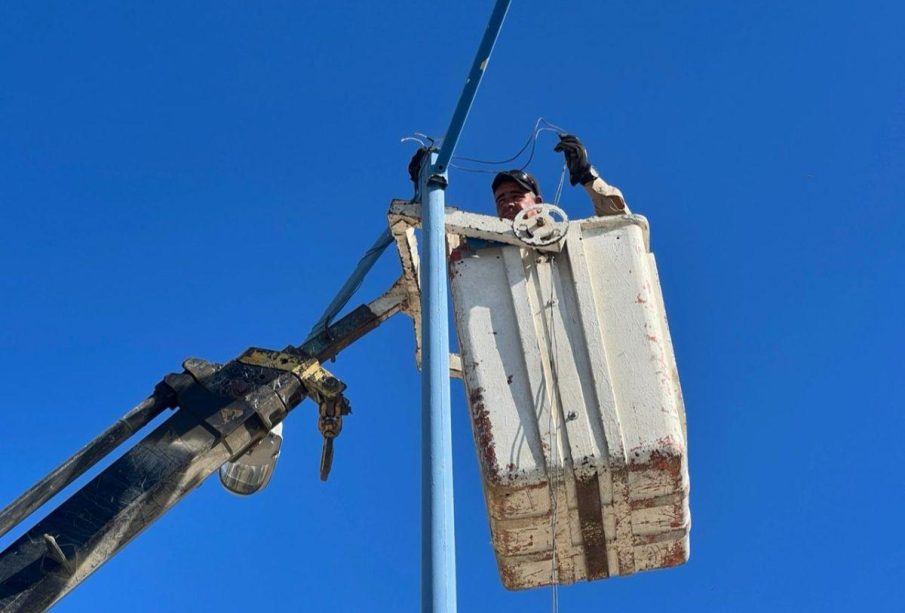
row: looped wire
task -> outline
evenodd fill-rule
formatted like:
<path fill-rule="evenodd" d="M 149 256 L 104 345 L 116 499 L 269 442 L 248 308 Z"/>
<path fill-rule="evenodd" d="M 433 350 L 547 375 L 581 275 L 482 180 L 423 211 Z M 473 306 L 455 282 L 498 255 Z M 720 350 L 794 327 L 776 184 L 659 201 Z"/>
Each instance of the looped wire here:
<path fill-rule="evenodd" d="M 523 146 L 512 156 L 508 158 L 500 160 L 486 160 L 464 156 L 453 156 L 453 160 L 469 162 L 477 164 L 490 165 L 498 165 L 509 164 L 519 159 L 530 146 L 530 152 L 526 161 L 520 167 L 521 171 L 529 166 L 534 156 L 539 135 L 544 132 L 565 133 L 564 129 L 548 121 L 540 116 L 535 123 L 527 140 Z M 467 172 L 489 174 L 494 174 L 499 171 L 492 169 L 486 169 L 464 166 L 454 163 L 450 163 L 450 166 L 462 171 Z"/>

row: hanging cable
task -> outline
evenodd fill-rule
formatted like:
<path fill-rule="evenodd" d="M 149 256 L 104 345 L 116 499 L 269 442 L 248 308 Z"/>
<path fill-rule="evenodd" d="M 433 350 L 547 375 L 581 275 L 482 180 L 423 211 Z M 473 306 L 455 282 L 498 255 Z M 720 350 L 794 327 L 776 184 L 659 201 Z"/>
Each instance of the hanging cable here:
<path fill-rule="evenodd" d="M 555 195 L 553 204 L 558 206 L 564 183 L 564 181 L 567 170 L 567 165 L 568 164 L 564 163 L 561 172 L 559 181 Z"/>
<path fill-rule="evenodd" d="M 553 129 L 544 127 L 537 130 L 529 143 L 531 147 L 527 161 L 519 167 L 520 171 L 528 167 L 533 159 L 536 150 L 537 138 L 541 132 L 556 132 Z M 500 171 L 497 169 L 485 169 L 466 167 L 451 162 L 450 166 L 462 171 L 467 172 L 489 174 L 494 174 Z M 518 155 L 508 161 L 496 162 L 481 162 L 489 165 L 494 164 L 502 164 L 513 161 L 523 153 L 525 149 L 523 148 Z"/>
<path fill-rule="evenodd" d="M 565 134 L 567 133 L 567 130 L 557 125 L 552 123 L 541 117 L 540 119 L 545 125 L 547 127 L 560 133 Z"/>
<path fill-rule="evenodd" d="M 519 158 L 530 148 L 529 156 L 526 162 L 519 167 L 523 170 L 532 162 L 534 156 L 539 135 L 543 132 L 565 133 L 565 130 L 540 116 L 536 121 L 526 142 L 513 156 L 502 160 L 486 160 L 472 157 L 462 156 L 455 156 L 451 159 L 459 161 L 465 161 L 477 164 L 489 165 L 498 165 L 509 164 L 515 161 Z M 462 171 L 467 172 L 487 174 L 495 174 L 498 170 L 476 168 L 464 166 L 454 163 L 450 163 L 450 166 Z"/>
<path fill-rule="evenodd" d="M 558 613 L 558 585 L 559 581 L 556 542 L 556 521 L 558 508 L 556 492 L 558 485 L 565 479 L 565 470 L 564 461 L 562 469 L 558 470 L 557 462 L 564 460 L 558 456 L 559 448 L 560 400 L 558 396 L 559 385 L 556 356 L 557 346 L 555 309 L 557 305 L 555 288 L 556 264 L 556 255 L 551 253 L 549 257 L 550 267 L 550 283 L 549 302 L 546 306 L 549 310 L 548 333 L 550 337 L 549 356 L 552 381 L 551 382 L 551 404 L 548 416 L 547 432 L 552 464 L 548 469 L 548 484 L 551 500 L 551 609 L 554 613 Z"/>
<path fill-rule="evenodd" d="M 547 121 L 541 117 L 538 121 L 538 123 L 542 122 L 546 125 L 544 127 L 536 128 L 534 139 L 529 157 L 525 164 L 519 169 L 523 170 L 528 167 L 532 160 L 536 149 L 537 138 L 541 132 L 552 132 L 560 134 L 560 135 L 566 133 L 563 129 Z"/>
<path fill-rule="evenodd" d="M 463 156 L 454 156 L 453 159 L 491 165 L 496 164 L 496 165 L 507 164 L 517 159 L 537 137 L 537 132 L 541 122 L 546 121 L 540 116 L 536 121 L 534 126 L 526 142 L 516 154 L 509 158 L 502 160 L 485 160 Z"/>
<path fill-rule="evenodd" d="M 419 143 L 422 147 L 429 148 L 435 144 L 436 140 L 431 136 L 418 132 L 416 132 L 411 135 L 405 136 L 400 139 L 401 143 L 413 141 Z"/>

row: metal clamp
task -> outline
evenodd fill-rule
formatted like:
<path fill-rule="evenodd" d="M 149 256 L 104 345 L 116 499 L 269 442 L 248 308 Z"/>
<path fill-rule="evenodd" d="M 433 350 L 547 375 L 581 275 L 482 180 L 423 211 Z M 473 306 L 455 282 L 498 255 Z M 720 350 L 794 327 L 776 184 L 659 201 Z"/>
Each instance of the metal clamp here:
<path fill-rule="evenodd" d="M 545 203 L 540 203 L 528 207 L 520 211 L 513 220 L 513 230 L 517 238 L 530 247 L 547 246 L 563 240 L 568 230 L 568 218 L 565 212 L 558 206 Z M 554 218 L 554 214 L 559 218 L 559 222 Z"/>
<path fill-rule="evenodd" d="M 342 432 L 342 417 L 350 413 L 351 408 L 346 398 L 340 394 L 334 397 L 328 398 L 319 403 L 319 411 L 318 428 L 323 437 L 323 441 L 320 468 L 320 480 L 326 481 L 332 468 L 333 454 L 333 441 Z"/>
<path fill-rule="evenodd" d="M 326 481 L 332 466 L 333 456 L 333 441 L 342 432 L 342 417 L 351 413 L 351 406 L 342 393 L 346 386 L 322 366 L 317 359 L 289 353 L 255 348 L 250 348 L 238 359 L 242 363 L 290 372 L 297 377 L 309 395 L 319 405 L 318 429 L 323 437 L 323 441 L 320 466 L 320 480 Z"/>

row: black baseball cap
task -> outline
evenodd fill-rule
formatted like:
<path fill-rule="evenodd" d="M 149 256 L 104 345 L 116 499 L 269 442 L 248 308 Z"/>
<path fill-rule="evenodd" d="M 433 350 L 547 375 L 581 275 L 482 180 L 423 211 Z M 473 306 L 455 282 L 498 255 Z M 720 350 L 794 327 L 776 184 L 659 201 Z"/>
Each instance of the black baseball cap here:
<path fill-rule="evenodd" d="M 504 182 L 513 182 L 519 185 L 538 196 L 540 196 L 540 191 L 538 183 L 535 177 L 529 173 L 519 169 L 515 169 L 501 172 L 496 175 L 491 185 L 492 191 L 496 191 L 497 187 Z"/>

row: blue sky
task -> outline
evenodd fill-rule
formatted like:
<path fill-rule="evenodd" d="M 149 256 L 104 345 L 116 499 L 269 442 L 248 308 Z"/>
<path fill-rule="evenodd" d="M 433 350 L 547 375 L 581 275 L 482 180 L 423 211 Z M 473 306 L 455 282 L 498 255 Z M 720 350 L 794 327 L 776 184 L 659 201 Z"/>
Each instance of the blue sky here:
<path fill-rule="evenodd" d="M 905 112 L 903 8 L 900 2 L 754 3 L 542 2 L 515 1 L 459 145 L 459 154 L 498 160 L 518 151 L 539 115 L 581 136 L 604 177 L 622 188 L 633 210 L 649 217 L 687 407 L 692 491 L 692 558 L 683 568 L 561 588 L 561 610 L 830 611 L 903 609 L 904 540 L 896 524 L 903 505 L 903 271 Z M 389 200 L 412 194 L 404 171 L 413 147 L 399 138 L 417 131 L 443 133 L 493 3 L 464 0 L 456 3 L 394 2 L 4 3 L 0 11 L 0 361 L 4 391 L 0 440 L 0 505 L 8 502 L 150 392 L 156 381 L 190 355 L 223 362 L 251 345 L 277 348 L 300 341 L 383 225 Z M 414 611 L 419 606 L 419 387 L 410 322 L 399 316 L 343 353 L 330 368 L 346 382 L 355 413 L 345 423 L 329 484 L 317 481 L 320 443 L 310 402 L 289 417 L 279 470 L 266 492 L 249 499 L 232 498 L 215 482 L 206 483 L 62 602 L 59 611 L 334 610 Z M 462 611 L 547 610 L 551 591 L 505 592 L 495 568 L 462 385 L 452 382 L 459 604 Z M 459 173 L 451 174 L 448 201 L 467 210 L 491 211 L 488 175 Z M 530 168 L 552 195 L 562 162 L 546 133 Z M 388 253 L 362 287 L 360 301 L 370 300 L 393 281 L 398 265 Z M 591 212 L 583 192 L 566 187 L 561 203 L 573 218 Z"/>

